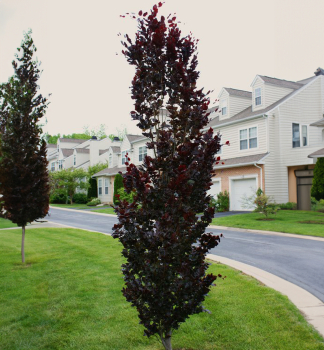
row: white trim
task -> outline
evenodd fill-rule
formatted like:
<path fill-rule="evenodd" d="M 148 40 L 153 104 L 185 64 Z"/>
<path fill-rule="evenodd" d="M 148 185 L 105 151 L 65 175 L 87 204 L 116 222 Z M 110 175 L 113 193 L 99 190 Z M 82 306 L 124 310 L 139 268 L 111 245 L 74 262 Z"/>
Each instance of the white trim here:
<path fill-rule="evenodd" d="M 258 75 L 256 75 L 251 84 L 250 87 L 254 87 L 252 86 L 256 83 L 255 82 L 257 79 L 258 78 L 264 83 L 266 82 Z"/>
<path fill-rule="evenodd" d="M 246 151 L 251 152 L 249 151 L 259 150 L 259 140 L 258 129 L 258 125 L 251 125 L 253 126 L 248 126 L 238 129 L 238 141 L 239 139 L 238 145 L 239 149 L 238 150 L 240 153 Z M 249 146 L 249 139 L 250 141 L 249 134 L 249 129 L 253 128 L 256 127 L 257 129 L 257 147 L 251 148 Z M 240 140 L 241 142 L 240 135 L 240 131 L 243 130 L 247 130 L 247 144 L 248 148 L 244 149 L 241 149 L 240 146 Z"/>

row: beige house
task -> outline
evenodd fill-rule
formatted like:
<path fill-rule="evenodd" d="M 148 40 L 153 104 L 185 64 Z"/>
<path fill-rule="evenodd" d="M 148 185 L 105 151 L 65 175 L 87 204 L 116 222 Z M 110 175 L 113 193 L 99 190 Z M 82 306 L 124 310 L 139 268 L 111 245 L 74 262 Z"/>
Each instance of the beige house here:
<path fill-rule="evenodd" d="M 120 172 L 124 173 L 126 170 L 125 162 L 127 153 L 133 164 L 137 165 L 141 164 L 146 154 L 153 156 L 152 150 L 147 150 L 146 143 L 149 140 L 141 135 L 133 135 L 127 134 L 122 142 L 118 140 L 113 141 L 107 152 L 108 156 L 108 167 L 100 172 L 96 173 L 93 177 L 97 179 L 98 193 L 98 197 L 102 203 L 113 203 L 114 187 L 114 177 Z"/>
<path fill-rule="evenodd" d="M 108 137 L 100 140 L 93 136 L 90 140 L 78 139 L 59 138 L 56 145 L 51 144 L 47 146 L 47 158 L 49 163 L 48 168 L 49 171 L 54 171 L 71 168 L 83 168 L 85 171 L 90 166 L 100 163 L 108 163 L 108 156 L 107 152 L 112 142 Z"/>
<path fill-rule="evenodd" d="M 221 134 L 223 144 L 229 140 L 230 146 L 223 145 L 220 153 L 222 161 L 215 166 L 216 172 L 211 191 L 213 195 L 225 190 L 229 191 L 230 197 L 230 210 L 248 210 L 244 205 L 244 199 L 252 195 L 259 187 L 277 203 L 296 202 L 299 209 L 310 209 L 310 191 L 314 167 L 318 156 L 323 156 L 324 138 L 324 124 L 323 120 L 324 106 L 324 73 L 323 69 L 318 69 L 313 77 L 295 82 L 258 75 L 254 79 L 251 85 L 251 91 L 245 91 L 229 88 L 223 88 L 219 95 L 219 109 L 211 114 L 211 120 L 208 126 Z"/>

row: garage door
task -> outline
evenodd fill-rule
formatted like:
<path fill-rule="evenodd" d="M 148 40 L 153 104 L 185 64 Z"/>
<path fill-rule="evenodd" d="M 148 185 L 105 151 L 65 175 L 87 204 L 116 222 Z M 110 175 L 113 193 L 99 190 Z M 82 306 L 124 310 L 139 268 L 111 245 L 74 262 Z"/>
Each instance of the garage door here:
<path fill-rule="evenodd" d="M 213 184 L 208 192 L 208 194 L 214 197 L 215 198 L 217 198 L 217 196 L 221 190 L 220 183 L 220 181 L 213 181 Z"/>
<path fill-rule="evenodd" d="M 250 178 L 248 179 L 243 179 L 231 180 L 230 206 L 230 210 L 236 211 L 239 210 L 253 210 L 253 207 L 248 208 L 244 207 L 244 203 L 246 203 L 245 199 L 255 194 L 255 193 L 257 189 L 257 179 L 255 178 Z"/>

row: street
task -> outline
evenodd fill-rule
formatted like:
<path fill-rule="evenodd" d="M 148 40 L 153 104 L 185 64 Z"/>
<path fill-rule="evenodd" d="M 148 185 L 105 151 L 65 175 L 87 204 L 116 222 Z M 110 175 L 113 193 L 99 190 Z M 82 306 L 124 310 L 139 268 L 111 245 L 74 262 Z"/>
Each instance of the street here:
<path fill-rule="evenodd" d="M 219 246 L 210 251 L 210 253 L 236 260 L 262 269 L 297 285 L 306 290 L 324 302 L 324 241 L 309 240 L 301 238 L 285 237 L 268 234 L 258 234 L 235 230 L 228 230 L 224 231 L 212 229 L 206 230 L 218 234 L 223 232 L 224 236 L 221 240 Z M 47 218 L 49 221 L 79 228 L 111 234 L 113 225 L 117 222 L 116 218 L 111 216 L 97 215 L 83 211 L 74 211 L 51 208 L 51 216 Z"/>

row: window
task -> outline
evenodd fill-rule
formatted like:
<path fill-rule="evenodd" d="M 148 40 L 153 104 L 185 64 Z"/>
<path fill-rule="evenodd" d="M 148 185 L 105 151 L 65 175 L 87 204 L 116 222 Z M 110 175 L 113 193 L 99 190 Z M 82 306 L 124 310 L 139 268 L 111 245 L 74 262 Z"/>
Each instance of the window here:
<path fill-rule="evenodd" d="M 109 194 L 108 193 L 108 180 L 109 179 L 105 178 L 105 195 Z"/>
<path fill-rule="evenodd" d="M 102 195 L 102 179 L 99 179 L 98 182 L 98 195 Z"/>
<path fill-rule="evenodd" d="M 307 125 L 301 125 L 297 123 L 293 123 L 292 126 L 292 147 L 295 148 L 308 145 L 308 136 Z"/>
<path fill-rule="evenodd" d="M 73 163 L 75 167 L 76 164 L 76 155 L 74 155 L 74 160 Z"/>
<path fill-rule="evenodd" d="M 51 171 L 55 171 L 55 162 L 52 162 L 51 165 Z"/>
<path fill-rule="evenodd" d="M 63 160 L 60 160 L 58 161 L 59 167 L 60 170 L 63 169 Z"/>
<path fill-rule="evenodd" d="M 126 161 L 126 153 L 128 153 L 128 151 L 122 151 L 122 165 L 124 165 Z"/>
<path fill-rule="evenodd" d="M 147 154 L 147 147 L 145 146 L 141 147 L 139 147 L 139 161 L 143 161 L 144 159 Z"/>
<path fill-rule="evenodd" d="M 261 105 L 261 88 L 256 88 L 255 91 L 255 104 L 256 106 Z"/>
<path fill-rule="evenodd" d="M 244 150 L 258 147 L 257 142 L 257 127 L 250 127 L 252 128 L 244 129 L 243 129 L 239 131 L 240 139 L 240 150 Z"/>
<path fill-rule="evenodd" d="M 223 100 L 221 103 L 221 113 L 222 115 L 226 115 L 227 113 L 227 100 Z"/>

